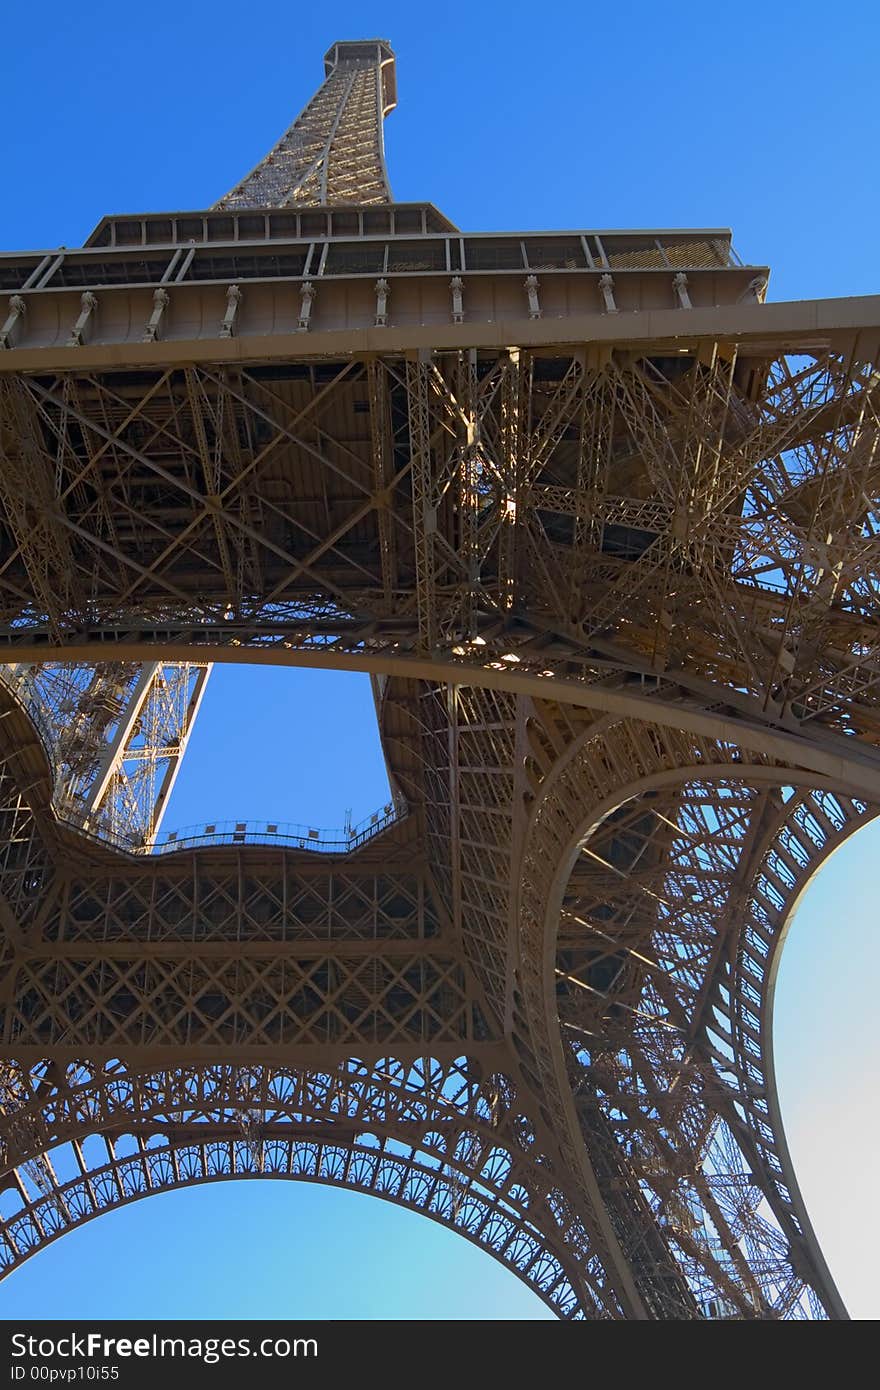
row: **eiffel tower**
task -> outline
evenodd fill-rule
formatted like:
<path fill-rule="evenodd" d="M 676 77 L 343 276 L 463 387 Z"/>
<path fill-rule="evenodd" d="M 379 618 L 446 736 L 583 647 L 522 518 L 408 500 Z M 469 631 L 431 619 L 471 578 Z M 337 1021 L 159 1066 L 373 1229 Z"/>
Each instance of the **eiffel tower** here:
<path fill-rule="evenodd" d="M 725 230 L 464 234 L 430 203 L 394 203 L 385 167 L 382 120 L 396 103 L 395 56 L 384 39 L 333 44 L 318 93 L 256 168 L 209 211 L 104 217 L 82 249 L 0 256 L 0 634 L 6 663 L 0 688 L 0 1160 L 0 1265 L 6 1273 L 74 1227 L 144 1196 L 218 1178 L 294 1177 L 373 1193 L 451 1227 L 513 1269 L 562 1319 L 846 1318 L 807 1217 L 785 1143 L 772 1064 L 773 990 L 780 949 L 798 896 L 821 863 L 880 803 L 880 635 L 877 572 L 880 311 L 876 299 L 764 304 L 767 268 L 740 264 Z M 345 669 L 370 673 L 393 800 L 365 825 L 334 834 L 262 821 L 168 833 L 160 819 L 213 661 Z"/>

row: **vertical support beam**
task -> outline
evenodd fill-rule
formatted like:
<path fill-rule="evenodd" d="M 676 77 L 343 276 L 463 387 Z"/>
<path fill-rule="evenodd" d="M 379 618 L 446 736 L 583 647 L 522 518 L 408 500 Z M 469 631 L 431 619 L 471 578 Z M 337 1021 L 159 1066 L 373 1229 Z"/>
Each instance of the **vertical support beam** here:
<path fill-rule="evenodd" d="M 600 555 L 603 541 L 605 500 L 607 496 L 614 426 L 615 396 L 612 383 L 601 366 L 590 372 L 582 394 L 579 424 L 579 450 L 572 546 L 572 561 L 569 579 L 569 602 L 572 621 L 578 623 L 582 615 L 581 586 L 588 557 Z"/>
<path fill-rule="evenodd" d="M 106 830 L 133 849 L 146 849 L 155 840 L 195 721 L 212 666 L 204 663 L 172 663 L 142 666 L 126 707 L 103 754 L 97 772 L 79 807 L 85 827 Z"/>
<path fill-rule="evenodd" d="M 379 358 L 371 358 L 367 365 L 368 393 L 369 397 L 373 476 L 379 537 L 383 592 L 383 600 L 388 612 L 391 608 L 397 569 L 393 517 L 393 500 L 390 489 L 391 473 L 391 461 L 390 418 L 386 371 Z"/>
<path fill-rule="evenodd" d="M 135 687 L 131 692 L 126 710 L 119 722 L 112 738 L 107 745 L 93 783 L 87 796 L 83 798 L 83 811 L 87 821 L 95 814 L 107 795 L 112 778 L 116 773 L 133 735 L 153 682 L 161 668 L 158 664 L 141 665 Z"/>
<path fill-rule="evenodd" d="M 446 689 L 446 704 L 449 774 L 450 861 L 451 877 L 453 930 L 457 937 L 461 930 L 462 905 L 461 864 L 461 808 L 459 766 L 459 741 L 458 686 L 448 685 Z"/>
<path fill-rule="evenodd" d="M 438 646 L 438 631 L 435 574 L 435 542 L 437 527 L 437 508 L 434 496 L 431 450 L 429 387 L 432 369 L 429 352 L 420 351 L 417 360 L 407 360 L 406 377 L 409 415 L 411 475 L 419 639 L 419 650 L 424 654 L 432 654 Z"/>
<path fill-rule="evenodd" d="M 466 584 L 462 607 L 462 637 L 470 643 L 478 636 L 477 593 L 480 576 L 478 541 L 480 458 L 480 418 L 478 409 L 477 354 L 475 348 L 460 356 L 459 396 L 465 419 L 465 438 L 459 450 L 458 507 L 461 528 L 460 551 L 466 574 Z"/>
<path fill-rule="evenodd" d="M 499 550 L 499 598 L 502 609 L 510 610 L 514 603 L 516 583 L 518 529 L 521 525 L 522 489 L 525 473 L 523 456 L 522 379 L 519 347 L 510 347 L 508 351 L 508 361 L 502 385 L 501 422 L 502 467 L 506 485 L 506 494 L 502 500 L 501 528 Z"/>
<path fill-rule="evenodd" d="M 183 761 L 187 745 L 198 714 L 208 679 L 213 668 L 211 664 L 199 664 L 195 681 L 178 734 L 177 750 L 173 753 L 166 749 L 165 769 L 158 789 L 152 801 L 152 820 L 148 840 L 155 840 L 159 833 L 166 808 Z"/>

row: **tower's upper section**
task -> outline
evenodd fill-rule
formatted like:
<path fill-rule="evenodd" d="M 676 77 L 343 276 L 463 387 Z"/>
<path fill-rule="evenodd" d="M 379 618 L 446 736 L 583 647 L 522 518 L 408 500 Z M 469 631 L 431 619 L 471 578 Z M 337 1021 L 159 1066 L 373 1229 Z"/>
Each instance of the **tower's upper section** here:
<path fill-rule="evenodd" d="M 81 362 L 92 352 L 127 362 L 156 351 L 192 351 L 192 342 L 259 341 L 259 356 L 276 336 L 278 352 L 290 353 L 289 332 L 330 334 L 330 347 L 349 351 L 359 331 L 400 333 L 408 346 L 437 346 L 437 325 L 447 324 L 457 351 L 460 332 L 522 345 L 564 333 L 608 333 L 602 318 L 645 332 L 649 312 L 675 312 L 674 334 L 691 334 L 689 310 L 734 305 L 764 295 L 766 268 L 740 264 L 726 230 L 544 231 L 463 234 L 430 203 L 392 203 L 383 159 L 382 121 L 396 100 L 394 54 L 385 39 L 335 42 L 324 56 L 324 83 L 282 139 L 243 181 L 210 210 L 104 216 L 80 252 L 68 249 L 0 254 L 0 290 L 10 295 L 8 311 L 0 313 L 0 368 L 9 370 L 10 352 L 38 354 L 27 365 L 41 364 L 58 348 L 66 371 L 74 347 Z M 571 326 L 584 314 L 592 326 Z"/>
<path fill-rule="evenodd" d="M 325 76 L 330 77 L 336 68 L 342 63 L 372 66 L 378 63 L 381 71 L 382 94 L 382 116 L 387 115 L 397 105 L 396 72 L 396 58 L 389 42 L 383 39 L 336 42 L 330 47 L 324 57 Z"/>
<path fill-rule="evenodd" d="M 383 119 L 396 104 L 395 54 L 385 39 L 336 42 L 324 57 L 325 81 L 286 133 L 253 170 L 215 205 L 221 209 L 352 204 L 363 206 L 389 202 L 391 198 L 384 158 Z"/>

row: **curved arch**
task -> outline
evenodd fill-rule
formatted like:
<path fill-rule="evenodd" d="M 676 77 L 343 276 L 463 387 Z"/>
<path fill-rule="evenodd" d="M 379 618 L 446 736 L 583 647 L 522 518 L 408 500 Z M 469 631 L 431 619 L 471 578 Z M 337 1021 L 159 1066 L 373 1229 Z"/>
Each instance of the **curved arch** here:
<path fill-rule="evenodd" d="M 645 1205 L 636 1175 L 622 1170 L 616 1149 L 606 1145 L 604 1155 L 590 1156 L 583 1123 L 594 1138 L 602 1124 L 599 1116 L 581 1117 L 574 1100 L 580 1086 L 574 1084 L 558 1027 L 553 963 L 555 934 L 562 894 L 579 837 L 588 826 L 651 778 L 678 782 L 682 768 L 710 765 L 719 759 L 728 767 L 740 756 L 736 748 L 678 730 L 604 719 L 586 731 L 563 757 L 561 776 L 540 789 L 531 814 L 522 860 L 523 870 L 516 915 L 520 924 L 519 977 L 524 997 L 520 1037 L 528 1033 L 531 1051 L 527 1061 L 519 1051 L 527 1073 L 555 1077 L 554 1096 L 544 1095 L 554 1107 L 556 1132 L 567 1137 L 567 1161 L 582 1177 L 587 1199 L 595 1211 L 610 1258 L 627 1290 L 632 1316 L 687 1317 L 697 1315 L 692 1293 L 676 1268 L 673 1256 Z M 633 1261 L 646 1244 L 653 1246 L 639 1289 L 633 1282 Z M 597 1173 L 604 1169 L 604 1194 Z M 583 804 L 591 808 L 585 825 Z M 616 1210 L 608 1210 L 609 1197 Z M 634 1218 L 638 1229 L 629 1229 Z"/>
<path fill-rule="evenodd" d="M 16 1191 L 21 1204 L 0 1223 L 0 1267 L 5 1274 L 72 1228 L 151 1193 L 234 1177 L 270 1177 L 317 1181 L 371 1193 L 426 1215 L 464 1235 L 513 1270 L 562 1318 L 590 1316 L 591 1300 L 585 1286 L 581 1234 L 557 1188 L 545 1157 L 534 1151 L 534 1133 L 527 1115 L 519 1113 L 515 1087 L 501 1074 L 477 1080 L 468 1062 L 404 1064 L 390 1058 L 373 1066 L 351 1061 L 330 1072 L 228 1066 L 133 1074 L 121 1066 L 79 1070 L 79 1078 L 53 1090 L 46 1077 L 32 1078 L 31 1101 L 1 1131 L 6 1151 L 6 1196 Z M 91 1135 L 107 1150 L 100 1162 L 82 1150 Z M 61 1163 L 78 1171 L 63 1175 Z"/>
<path fill-rule="evenodd" d="M 731 996 L 737 1015 L 751 1014 L 759 1026 L 760 1049 L 752 1053 L 750 1032 L 740 1029 L 739 1057 L 747 1055 L 751 1079 L 759 1067 L 763 1075 L 745 1115 L 770 1175 L 775 1179 L 777 1157 L 788 1200 L 810 1259 L 819 1275 L 835 1316 L 845 1318 L 847 1314 L 816 1237 L 801 1194 L 787 1142 L 777 1091 L 773 1034 L 775 988 L 784 945 L 802 899 L 825 864 L 847 841 L 880 813 L 880 808 L 840 798 L 823 798 L 817 789 L 798 798 L 796 805 L 787 808 L 774 831 L 768 835 L 764 852 L 754 878 L 748 916 L 744 915 Z M 769 866 L 779 873 L 781 847 L 790 847 L 794 830 L 801 831 L 797 841 L 805 853 L 781 907 L 773 915 L 766 912 L 766 887 L 761 881 Z M 753 974 L 745 965 L 758 937 L 750 931 L 751 920 L 760 910 L 763 923 L 771 929 L 772 937 L 761 977 L 760 1002 L 754 1007 L 744 976 Z M 764 1138 L 761 1124 L 763 1106 L 774 1142 L 775 1155 Z"/>
<path fill-rule="evenodd" d="M 285 1146 L 273 1146 L 272 1160 L 279 1168 L 235 1172 L 236 1148 L 214 1145 L 149 1151 L 146 1156 L 117 1161 L 63 1186 L 57 1194 L 44 1195 L 23 1212 L 15 1224 L 0 1231 L 0 1277 L 6 1277 L 14 1268 L 70 1231 L 111 1212 L 158 1193 L 227 1180 L 278 1179 L 304 1181 L 366 1193 L 415 1212 L 456 1231 L 518 1276 L 562 1319 L 583 1317 L 580 1301 L 561 1262 L 547 1248 L 543 1237 L 495 1210 L 487 1199 L 475 1193 L 464 1199 L 457 1197 L 454 1177 L 352 1145 L 329 1144 L 306 1146 L 290 1139 Z M 198 1167 L 210 1169 L 198 1176 L 175 1176 L 183 1159 L 192 1160 L 195 1154 Z"/>
<path fill-rule="evenodd" d="M 671 730 L 688 729 L 693 735 L 729 740 L 752 750 L 851 784 L 854 791 L 869 794 L 875 790 L 880 770 L 880 751 L 860 741 L 835 733 L 794 730 L 768 715 L 753 699 L 725 689 L 723 710 L 718 708 L 719 692 L 702 688 L 686 699 L 681 694 L 688 687 L 685 673 L 671 681 L 618 662 L 600 663 L 621 680 L 615 686 L 573 679 L 546 666 L 547 656 L 514 666 L 494 657 L 486 662 L 399 654 L 398 650 L 354 653 L 307 648 L 232 645 L 231 640 L 198 642 L 192 636 L 187 640 L 113 642 L 114 659 L 135 664 L 149 660 L 160 650 L 168 663 L 198 659 L 215 664 L 276 665 L 347 671 L 498 691 L 609 713 L 619 718 L 641 719 Z M 87 664 L 94 660 L 95 644 L 72 642 L 61 647 L 15 645 L 14 651 L 20 661 L 60 660 Z M 572 662 L 568 654 L 560 663 L 564 672 Z"/>
<path fill-rule="evenodd" d="M 563 894 L 580 847 L 599 834 L 620 809 L 643 800 L 647 807 L 663 788 L 686 788 L 690 780 L 699 785 L 730 783 L 751 789 L 762 787 L 788 787 L 791 800 L 763 830 L 759 844 L 751 849 L 751 880 L 758 884 L 766 859 L 779 852 L 773 848 L 780 836 L 790 835 L 799 807 L 818 797 L 837 807 L 840 821 L 832 840 L 839 844 L 868 814 L 866 803 L 847 799 L 836 784 L 830 788 L 836 795 L 815 788 L 825 780 L 765 764 L 734 762 L 719 765 L 703 761 L 642 774 L 617 786 L 605 799 L 591 806 L 589 815 L 572 829 L 565 852 L 558 856 L 559 866 L 544 899 L 546 906 L 543 935 L 545 1004 L 551 1017 L 555 1013 L 554 968 L 557 929 Z M 788 1234 L 794 1266 L 811 1268 L 816 1286 L 831 1316 L 846 1316 L 806 1218 L 785 1144 L 773 1090 L 772 1072 L 766 1068 L 759 1085 L 754 1075 L 746 1079 L 738 1070 L 735 1087 L 728 1083 L 729 1099 L 743 1110 L 753 1149 L 757 1148 L 784 1209 L 782 1224 Z M 830 835 L 815 834 L 812 841 L 816 851 L 811 861 L 806 860 L 784 919 L 789 922 L 794 901 L 833 845 Z M 763 1116 L 756 1118 L 753 1092 L 770 1097 L 766 1118 L 773 1138 L 769 1141 L 762 1129 Z M 758 1051 L 763 1059 L 768 1046 L 769 1008 L 760 1007 L 762 1033 Z M 743 1124 L 736 1125 L 736 1108 L 728 1103 L 724 1121 L 741 1143 Z M 726 1062 L 728 1072 L 740 1049 L 733 1046 L 727 1059 L 720 1058 L 716 1046 L 714 1062 Z M 712 994 L 713 1005 L 724 986 L 715 982 Z M 565 1065 L 562 1038 L 554 1050 Z M 776 950 L 767 960 L 775 973 Z M 826 813 L 822 813 L 830 831 L 835 831 Z M 661 864 L 660 877 L 668 870 Z M 532 824 L 541 814 L 537 808 Z M 848 804 L 848 813 L 838 811 Z"/>
<path fill-rule="evenodd" d="M 112 1219 L 116 1213 L 152 1197 L 162 1197 L 170 1193 L 242 1182 L 297 1183 L 339 1191 L 352 1192 L 362 1197 L 374 1197 L 387 1204 L 425 1218 L 438 1226 L 451 1230 L 512 1274 L 562 1321 L 582 1321 L 584 1316 L 576 1295 L 564 1279 L 556 1281 L 551 1277 L 552 1257 L 546 1257 L 546 1263 L 538 1261 L 529 1273 L 517 1266 L 527 1263 L 528 1246 L 524 1243 L 517 1244 L 507 1257 L 499 1255 L 488 1238 L 482 1238 L 446 1216 L 446 1203 L 439 1212 L 426 1210 L 423 1206 L 402 1200 L 387 1192 L 365 1189 L 351 1182 L 342 1183 L 301 1173 L 245 1172 L 227 1175 L 219 1171 L 196 1182 L 175 1183 L 132 1194 L 44 1238 L 22 1259 L 8 1268 L 2 1264 L 6 1248 L 0 1235 L 0 1280 L 15 1279 L 18 1270 L 63 1238 L 104 1217 L 111 1217 L 109 1240 L 114 1242 Z M 192 1206 L 183 1203 L 175 1222 L 191 1220 Z M 146 1211 L 147 1223 L 142 1225 L 143 1239 L 151 1240 L 152 1211 Z M 38 1258 L 37 1288 L 46 1277 L 52 1278 L 51 1264 L 45 1273 Z M 298 1227 L 289 1228 L 295 1254 Z M 235 1201 L 234 1194 L 226 1200 Z"/>

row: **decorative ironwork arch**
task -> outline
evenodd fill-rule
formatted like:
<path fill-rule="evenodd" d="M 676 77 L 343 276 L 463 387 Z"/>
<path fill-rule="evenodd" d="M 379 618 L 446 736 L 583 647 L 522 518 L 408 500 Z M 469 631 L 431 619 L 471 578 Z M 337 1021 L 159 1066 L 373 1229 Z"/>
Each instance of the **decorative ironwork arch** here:
<path fill-rule="evenodd" d="M 5 1275 L 64 1234 L 104 1214 L 153 1194 L 226 1179 L 267 1177 L 319 1182 L 375 1195 L 446 1225 L 495 1257 L 527 1283 L 561 1318 L 584 1317 L 583 1277 L 574 1227 L 543 1156 L 534 1152 L 534 1132 L 527 1115 L 518 1112 L 514 1087 L 499 1074 L 478 1081 L 467 1059 L 444 1065 L 426 1060 L 412 1065 L 389 1057 L 374 1065 L 351 1061 L 328 1073 L 279 1068 L 199 1067 L 142 1075 L 113 1064 L 100 1069 L 70 1068 L 63 1084 L 51 1085 L 49 1066 L 17 1080 L 31 1092 L 31 1101 L 4 1119 L 0 1136 L 15 1185 L 7 1187 L 0 1236 L 0 1271 Z"/>
<path fill-rule="evenodd" d="M 806 1216 L 784 1137 L 772 1066 L 772 994 L 782 942 L 802 892 L 829 854 L 878 810 L 801 769 L 751 761 L 730 744 L 696 748 L 691 767 L 662 731 L 634 740 L 608 720 L 570 752 L 554 783 L 549 821 L 525 862 L 543 871 L 537 883 L 526 881 L 524 923 L 544 910 L 545 989 L 560 1017 L 560 1049 L 585 1145 L 596 1170 L 622 1165 L 648 1198 L 653 1217 L 710 1316 L 846 1316 Z M 589 818 L 572 814 L 572 793 L 590 782 L 588 763 L 619 768 L 619 787 L 591 805 Z M 532 829 L 541 831 L 541 803 L 532 817 Z"/>

